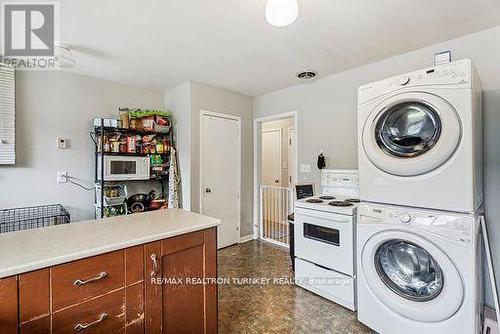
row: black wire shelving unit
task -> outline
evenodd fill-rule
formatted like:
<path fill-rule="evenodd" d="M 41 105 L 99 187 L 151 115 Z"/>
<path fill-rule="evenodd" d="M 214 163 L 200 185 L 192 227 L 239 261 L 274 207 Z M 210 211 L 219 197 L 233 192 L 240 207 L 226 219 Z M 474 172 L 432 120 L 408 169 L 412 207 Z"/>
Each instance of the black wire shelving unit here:
<path fill-rule="evenodd" d="M 149 131 L 141 129 L 137 129 L 113 127 L 104 126 L 104 118 L 100 118 L 100 126 L 94 126 L 93 130 L 90 134 L 95 146 L 95 162 L 94 166 L 95 174 L 95 183 L 100 191 L 95 196 L 96 218 L 104 218 L 105 205 L 104 194 L 106 184 L 113 184 L 129 182 L 139 182 L 156 181 L 160 182 L 162 194 L 165 198 L 167 195 L 168 173 L 161 175 L 157 175 L 153 174 L 149 180 L 140 181 L 122 180 L 116 180 L 110 181 L 104 179 L 104 168 L 99 168 L 99 166 L 104 166 L 104 156 L 142 156 L 161 155 L 166 162 L 170 165 L 170 149 L 163 153 L 149 153 L 111 152 L 106 152 L 104 148 L 105 136 L 112 134 L 137 135 L 141 136 L 150 135 L 156 135 L 169 138 L 170 147 L 174 147 L 174 132 L 171 118 L 169 118 L 170 125 L 170 129 L 167 133 L 163 132 Z"/>

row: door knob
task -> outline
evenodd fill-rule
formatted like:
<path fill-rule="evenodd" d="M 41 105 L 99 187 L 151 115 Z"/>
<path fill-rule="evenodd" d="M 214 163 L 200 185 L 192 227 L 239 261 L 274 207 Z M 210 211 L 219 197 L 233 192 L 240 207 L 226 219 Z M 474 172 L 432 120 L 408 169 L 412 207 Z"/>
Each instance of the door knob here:
<path fill-rule="evenodd" d="M 206 188 L 205 191 L 206 193 L 210 193 L 211 191 L 211 189 L 210 188 Z"/>

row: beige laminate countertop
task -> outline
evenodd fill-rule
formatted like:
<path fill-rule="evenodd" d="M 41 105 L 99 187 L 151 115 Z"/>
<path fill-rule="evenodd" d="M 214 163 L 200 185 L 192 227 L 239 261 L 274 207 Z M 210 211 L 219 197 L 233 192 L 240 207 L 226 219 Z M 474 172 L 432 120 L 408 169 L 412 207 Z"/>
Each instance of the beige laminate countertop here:
<path fill-rule="evenodd" d="M 178 209 L 163 210 L 97 220 L 92 220 L 36 229 L 0 234 L 0 278 L 6 277 L 84 258 L 162 239 L 209 228 L 220 225 L 221 220 Z"/>

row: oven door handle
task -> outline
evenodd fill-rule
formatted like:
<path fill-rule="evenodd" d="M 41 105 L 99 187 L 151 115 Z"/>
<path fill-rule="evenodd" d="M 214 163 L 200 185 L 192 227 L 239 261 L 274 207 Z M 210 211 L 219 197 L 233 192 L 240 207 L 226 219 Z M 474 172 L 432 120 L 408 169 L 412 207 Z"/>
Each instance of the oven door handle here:
<path fill-rule="evenodd" d="M 333 222 L 343 224 L 351 223 L 351 221 L 347 220 L 341 220 L 331 219 L 327 219 L 331 222 Z"/>
<path fill-rule="evenodd" d="M 320 218 L 323 220 L 327 220 L 330 222 L 332 222 L 342 224 L 351 224 L 354 222 L 351 220 L 343 220 L 328 218 Z M 307 223 L 318 226 L 322 226 L 316 223 L 304 221 Z M 307 217 L 313 218 L 317 219 L 319 217 L 311 216 L 307 215 Z M 303 221 L 299 221 L 300 224 L 302 224 L 305 222 Z M 297 217 L 296 220 L 297 222 Z"/>
<path fill-rule="evenodd" d="M 307 221 L 303 220 L 305 221 L 300 221 L 295 223 L 303 225 L 304 223 L 316 226 L 320 226 L 322 227 L 329 228 L 329 226 L 325 226 L 324 224 L 319 224 L 315 222 Z M 329 222 L 331 222 L 344 225 L 349 224 L 353 224 L 353 222 L 352 221 L 338 220 L 329 220 Z"/>

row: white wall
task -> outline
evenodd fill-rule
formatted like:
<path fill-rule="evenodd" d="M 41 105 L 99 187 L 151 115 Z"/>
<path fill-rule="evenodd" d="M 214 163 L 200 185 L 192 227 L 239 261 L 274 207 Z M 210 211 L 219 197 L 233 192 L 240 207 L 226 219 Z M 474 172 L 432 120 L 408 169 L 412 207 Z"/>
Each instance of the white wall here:
<path fill-rule="evenodd" d="M 500 138 L 500 26 L 413 51 L 341 73 L 323 78 L 308 84 L 298 85 L 261 96 L 254 99 L 254 117 L 260 117 L 280 113 L 291 110 L 298 110 L 298 128 L 300 135 L 298 146 L 299 165 L 305 163 L 313 165 L 313 172 L 309 174 L 299 174 L 299 180 L 309 179 L 319 184 L 319 172 L 315 166 L 316 157 L 320 150 L 324 149 L 327 160 L 328 168 L 357 168 L 357 140 L 356 136 L 357 120 L 357 88 L 362 84 L 433 65 L 433 54 L 439 51 L 451 50 L 455 59 L 468 58 L 472 59 L 480 75 L 483 87 L 484 139 L 484 181 L 485 205 L 488 224 L 491 235 L 496 268 L 500 271 L 500 207 L 497 202 L 500 197 L 500 155 L 498 149 Z M 500 284 L 500 275 L 497 276 Z"/>
<path fill-rule="evenodd" d="M 164 96 L 166 109 L 172 111 L 175 134 L 175 142 L 177 149 L 178 161 L 179 165 L 178 167 L 181 180 L 181 199 L 182 209 L 191 210 L 191 153 L 191 93 L 191 86 L 190 82 L 186 82 L 168 91 Z"/>
<path fill-rule="evenodd" d="M 190 142 L 180 154 L 190 154 L 189 162 L 185 162 L 181 168 L 183 187 L 183 202 L 189 201 L 191 211 L 200 212 L 200 194 L 199 181 L 200 167 L 199 163 L 200 147 L 200 130 L 199 126 L 200 110 L 204 110 L 240 116 L 242 120 L 242 161 L 241 184 L 242 193 L 241 200 L 241 228 L 240 235 L 245 236 L 252 233 L 253 218 L 252 214 L 253 192 L 252 182 L 253 174 L 252 119 L 253 121 L 252 99 L 247 96 L 195 82 L 188 82 L 165 93 L 165 103 L 174 114 L 177 120 L 177 126 L 190 134 L 190 139 L 185 138 L 184 143 Z M 185 93 L 189 88 L 189 94 Z M 180 89 L 184 93 L 179 93 Z"/>
<path fill-rule="evenodd" d="M 94 218 L 94 196 L 92 191 L 85 191 L 73 185 L 56 183 L 56 171 L 68 171 L 70 176 L 77 177 L 79 181 L 89 186 L 94 183 L 94 147 L 89 135 L 92 117 L 117 116 L 119 106 L 163 108 L 163 94 L 159 92 L 134 88 L 120 84 L 80 75 L 56 71 L 17 71 L 16 76 L 16 142 L 17 162 L 15 166 L 0 166 L 0 208 L 5 208 L 60 203 L 69 208 L 73 221 Z M 69 138 L 70 148 L 65 150 L 58 150 L 56 146 L 58 136 Z"/>

